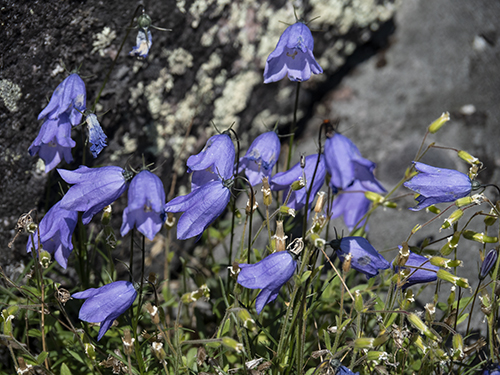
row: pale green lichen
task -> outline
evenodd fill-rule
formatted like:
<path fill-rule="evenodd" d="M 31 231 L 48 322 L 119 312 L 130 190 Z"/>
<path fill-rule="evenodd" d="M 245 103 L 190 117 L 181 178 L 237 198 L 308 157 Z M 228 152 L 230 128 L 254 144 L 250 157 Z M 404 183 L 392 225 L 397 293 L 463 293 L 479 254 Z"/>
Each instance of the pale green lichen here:
<path fill-rule="evenodd" d="M 176 0 L 176 5 L 180 12 L 181 11 L 182 13 L 186 13 L 185 4 L 186 6 L 186 0 Z"/>
<path fill-rule="evenodd" d="M 223 123 L 229 127 L 234 122 L 235 124 L 233 128 L 237 131 L 239 124 L 239 118 L 237 114 L 245 109 L 248 101 L 255 85 L 262 81 L 261 75 L 253 71 L 247 71 L 236 76 L 227 81 L 221 97 L 217 98 L 214 103 L 214 120 L 216 124 Z"/>
<path fill-rule="evenodd" d="M 202 16 L 206 11 L 209 7 L 209 6 L 213 4 L 215 0 L 195 0 L 191 5 L 189 9 L 189 13 L 194 17 L 194 19 L 191 23 L 191 27 L 196 29 L 198 27 L 201 20 Z"/>
<path fill-rule="evenodd" d="M 182 48 L 177 48 L 169 53 L 167 60 L 169 67 L 169 73 L 177 75 L 183 75 L 187 70 L 193 66 L 193 56 L 186 50 Z"/>
<path fill-rule="evenodd" d="M 110 160 L 114 162 L 119 161 L 123 155 L 129 155 L 134 153 L 137 149 L 137 139 L 135 138 L 131 138 L 129 133 L 127 131 L 123 136 L 123 147 L 122 147 L 117 150 L 110 156 Z"/>
<path fill-rule="evenodd" d="M 215 37 L 216 34 L 219 29 L 219 25 L 217 24 L 213 26 L 202 35 L 200 42 L 202 46 L 207 47 L 213 44 Z"/>
<path fill-rule="evenodd" d="M 106 49 L 110 46 L 112 42 L 116 37 L 116 32 L 109 27 L 104 27 L 100 33 L 93 35 L 94 40 L 92 44 L 93 48 L 91 52 L 93 54 L 99 52 L 100 57 L 104 57 L 106 54 Z"/>
<path fill-rule="evenodd" d="M 5 105 L 10 112 L 14 112 L 18 111 L 17 103 L 22 96 L 20 87 L 11 81 L 3 78 L 0 82 L 0 98 L 2 98 Z"/>

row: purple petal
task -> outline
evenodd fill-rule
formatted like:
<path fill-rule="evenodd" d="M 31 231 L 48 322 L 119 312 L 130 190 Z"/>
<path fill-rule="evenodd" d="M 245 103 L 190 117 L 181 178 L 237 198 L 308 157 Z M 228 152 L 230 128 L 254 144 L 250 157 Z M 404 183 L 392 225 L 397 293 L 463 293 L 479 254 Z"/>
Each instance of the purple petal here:
<path fill-rule="evenodd" d="M 150 30 L 145 31 L 141 28 L 140 28 L 137 35 L 136 40 L 136 44 L 133 48 L 129 55 L 134 56 L 138 56 L 144 58 L 146 58 L 152 45 L 152 36 Z M 145 36 L 147 32 L 147 37 Z"/>

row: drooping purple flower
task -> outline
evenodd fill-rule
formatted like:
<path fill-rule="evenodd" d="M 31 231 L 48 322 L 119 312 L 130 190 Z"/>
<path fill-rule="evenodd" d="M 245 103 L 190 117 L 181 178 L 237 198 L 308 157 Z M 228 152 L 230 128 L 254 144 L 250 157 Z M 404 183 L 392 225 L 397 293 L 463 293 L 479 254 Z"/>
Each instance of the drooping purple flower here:
<path fill-rule="evenodd" d="M 336 251 L 337 255 L 342 262 L 344 261 L 347 254 L 351 254 L 351 267 L 364 274 L 369 278 L 376 276 L 380 270 L 388 269 L 390 265 L 364 237 L 345 237 L 341 239 L 336 239 L 329 242 L 330 246 Z"/>
<path fill-rule="evenodd" d="M 276 82 L 287 76 L 292 81 L 306 81 L 311 77 L 311 72 L 315 74 L 324 73 L 321 67 L 316 61 L 313 54 L 314 42 L 310 29 L 303 22 L 298 22 L 286 28 L 281 36 L 274 51 L 270 54 L 266 62 L 264 74 L 264 83 Z"/>
<path fill-rule="evenodd" d="M 291 278 L 295 271 L 296 267 L 296 261 L 292 255 L 287 251 L 280 251 L 272 254 L 260 261 L 254 264 L 239 264 L 240 270 L 238 275 L 237 282 L 245 288 L 254 289 L 262 289 L 256 300 L 256 310 L 259 315 L 265 305 L 275 300 L 282 286 Z"/>
<path fill-rule="evenodd" d="M 106 206 L 114 202 L 127 189 L 131 174 L 122 168 L 114 166 L 110 166 L 98 168 L 89 168 L 81 165 L 77 170 L 71 171 L 70 170 L 58 169 L 59 174 L 68 184 L 74 184 L 65 195 L 61 201 L 61 207 L 68 210 L 77 211 L 84 211 L 82 218 L 83 224 L 88 224 L 94 215 L 100 211 Z"/>
<path fill-rule="evenodd" d="M 178 221 L 177 230 L 177 238 L 182 240 L 201 235 L 206 228 L 222 214 L 230 200 L 230 190 L 227 185 L 228 181 L 215 180 L 207 183 L 193 190 L 187 195 L 176 197 L 165 205 L 165 212 L 184 212 Z"/>
<path fill-rule="evenodd" d="M 71 163 L 73 160 L 71 150 L 76 144 L 71 137 L 71 125 L 69 117 L 67 113 L 63 113 L 56 119 L 47 119 L 43 124 L 38 135 L 31 145 L 28 150 L 31 156 L 39 155 L 45 162 L 45 173 L 47 173 L 58 165 L 63 158 L 67 163 Z"/>
<path fill-rule="evenodd" d="M 244 170 L 249 181 L 252 186 L 256 185 L 262 182 L 262 177 L 269 177 L 275 164 L 279 158 L 281 145 L 278 137 L 276 133 L 272 131 L 259 135 L 252 143 L 244 157 L 241 157 L 238 174 Z"/>
<path fill-rule="evenodd" d="M 128 192 L 128 204 L 123 213 L 123 220 L 121 228 L 121 235 L 125 236 L 134 226 L 152 242 L 156 234 L 160 231 L 163 224 L 165 197 L 165 193 L 163 185 L 160 179 L 148 170 L 143 170 L 132 179 Z"/>
<path fill-rule="evenodd" d="M 481 266 L 480 270 L 479 279 L 482 280 L 487 276 L 496 262 L 498 257 L 498 253 L 496 249 L 491 249 L 486 256 Z"/>
<path fill-rule="evenodd" d="M 92 323 L 101 323 L 97 340 L 99 341 L 111 326 L 113 322 L 131 306 L 136 299 L 137 293 L 132 283 L 127 281 L 116 281 L 98 288 L 91 288 L 84 291 L 72 294 L 72 297 L 78 299 L 86 299 L 80 310 L 79 315 L 80 320 Z"/>
<path fill-rule="evenodd" d="M 421 255 L 416 254 L 410 251 L 409 256 L 404 266 L 401 266 L 401 269 L 409 268 L 410 272 L 410 276 L 406 279 L 404 285 L 401 286 L 403 290 L 411 286 L 416 284 L 427 283 L 432 282 L 437 280 L 437 272 L 440 268 L 429 263 L 429 259 Z M 399 267 L 395 267 L 392 263 L 392 268 L 397 272 L 399 272 Z M 400 249 L 402 248 L 400 245 Z"/>
<path fill-rule="evenodd" d="M 330 185 L 335 192 L 339 189 L 345 189 L 351 185 L 356 180 L 362 181 L 366 190 L 377 192 L 377 190 L 385 190 L 375 178 L 373 174 L 376 165 L 371 161 L 362 157 L 357 147 L 350 139 L 339 133 L 335 133 L 332 137 L 326 138 L 324 151 L 326 167 L 328 172 L 331 176 Z"/>
<path fill-rule="evenodd" d="M 349 369 L 348 367 L 341 365 L 336 369 L 335 375 L 359 375 L 359 372 L 354 373 L 354 372 Z"/>
<path fill-rule="evenodd" d="M 482 375 L 500 375 L 500 364 L 496 363 L 490 363 L 492 364 L 488 364 L 484 369 L 482 373 Z"/>
<path fill-rule="evenodd" d="M 89 143 L 91 143 L 90 150 L 94 158 L 97 158 L 98 154 L 102 151 L 103 148 L 107 146 L 106 142 L 107 136 L 105 135 L 103 130 L 99 123 L 96 115 L 92 113 L 87 115 L 86 120 L 89 136 Z"/>
<path fill-rule="evenodd" d="M 452 202 L 469 194 L 473 188 L 475 189 L 479 187 L 473 184 L 468 176 L 455 170 L 441 168 L 437 168 L 418 162 L 413 162 L 416 169 L 419 173 L 410 180 L 405 182 L 404 186 L 414 191 L 419 194 L 416 198 L 418 202 L 417 206 L 409 208 L 413 211 L 417 211 L 437 203 Z"/>
<path fill-rule="evenodd" d="M 193 190 L 211 181 L 230 179 L 233 175 L 234 171 L 235 149 L 231 138 L 226 134 L 213 135 L 207 142 L 205 146 L 201 152 L 195 155 L 190 156 L 187 161 L 188 172 L 193 172 L 192 179 L 192 190 Z"/>
<path fill-rule="evenodd" d="M 129 54 L 131 56 L 138 56 L 144 58 L 146 58 L 152 45 L 152 38 L 151 31 L 139 28 L 138 33 L 136 39 L 136 46 L 133 47 Z"/>
<path fill-rule="evenodd" d="M 39 115 L 37 119 L 57 119 L 61 114 L 65 113 L 69 115 L 70 122 L 73 126 L 77 125 L 81 122 L 82 114 L 81 114 L 86 108 L 86 93 L 85 84 L 78 74 L 74 73 L 66 78 L 63 82 L 58 85 L 51 98 L 48 104 Z"/>
<path fill-rule="evenodd" d="M 371 203 L 371 201 L 365 197 L 364 191 L 366 190 L 360 181 L 355 180 L 354 183 L 347 188 L 343 190 L 337 195 L 333 201 L 331 209 L 331 219 L 334 219 L 342 215 L 345 224 L 351 232 L 357 224 L 369 210 Z M 366 219 L 359 223 L 358 227 L 363 225 Z"/>
<path fill-rule="evenodd" d="M 305 169 L 303 170 L 299 162 L 290 169 L 289 171 L 278 173 L 272 177 L 270 185 L 272 191 L 278 191 L 290 188 L 293 182 L 303 178 L 303 172 L 305 171 L 306 186 L 299 190 L 292 191 L 290 198 L 288 202 L 287 206 L 293 209 L 299 210 L 305 206 L 307 196 L 307 192 L 311 187 L 311 183 L 318 158 L 317 154 L 305 157 Z M 309 202 L 309 207 L 312 208 L 311 206 L 317 193 L 323 185 L 326 173 L 325 164 L 323 155 L 321 155 L 317 171 L 312 186 Z M 288 189 L 285 195 L 286 197 L 288 194 Z"/>
<path fill-rule="evenodd" d="M 42 219 L 38 227 L 40 234 L 40 239 L 43 246 L 43 249 L 54 255 L 55 260 L 65 269 L 67 268 L 67 262 L 73 248 L 71 239 L 78 220 L 78 213 L 75 211 L 71 211 L 61 208 L 60 201 L 50 209 Z M 27 252 L 31 252 L 33 248 L 32 236 L 30 235 L 26 246 Z M 33 234 L 35 250 L 38 248 L 38 231 Z"/>

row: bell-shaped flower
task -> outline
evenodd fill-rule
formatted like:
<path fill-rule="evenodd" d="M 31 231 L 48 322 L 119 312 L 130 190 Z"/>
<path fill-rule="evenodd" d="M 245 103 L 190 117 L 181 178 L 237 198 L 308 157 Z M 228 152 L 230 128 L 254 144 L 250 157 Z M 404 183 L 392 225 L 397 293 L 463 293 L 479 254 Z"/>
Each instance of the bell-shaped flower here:
<path fill-rule="evenodd" d="M 196 155 L 190 156 L 187 161 L 188 172 L 193 172 L 192 179 L 192 190 L 193 190 L 211 181 L 230 179 L 234 173 L 235 150 L 234 145 L 229 135 L 225 134 L 213 135 L 207 142 L 205 146 L 201 152 Z"/>
<path fill-rule="evenodd" d="M 37 155 L 45 161 L 45 172 L 47 173 L 54 168 L 64 159 L 67 163 L 71 163 L 73 160 L 71 150 L 76 144 L 71 137 L 71 124 L 67 113 L 63 113 L 56 119 L 48 119 L 44 122 L 38 135 L 31 145 L 28 150 L 31 156 Z"/>
<path fill-rule="evenodd" d="M 262 178 L 270 176 L 273 168 L 279 158 L 281 145 L 278 136 L 273 130 L 259 135 L 252 143 L 245 155 L 245 156 L 240 159 L 239 169 L 238 173 L 245 171 L 245 174 L 252 186 L 256 185 L 262 182 Z"/>
<path fill-rule="evenodd" d="M 74 73 L 66 78 L 55 90 L 48 104 L 39 115 L 37 119 L 57 119 L 61 114 L 66 113 L 68 114 L 70 121 L 73 126 L 77 125 L 81 122 L 82 114 L 81 114 L 86 108 L 86 93 L 85 84 L 78 74 Z"/>
<path fill-rule="evenodd" d="M 148 28 L 147 30 L 140 28 L 137 35 L 136 40 L 136 46 L 133 47 L 129 54 L 131 56 L 138 56 L 144 58 L 146 58 L 152 45 L 152 37 L 151 32 Z"/>
<path fill-rule="evenodd" d="M 173 199 L 165 205 L 165 212 L 184 212 L 178 221 L 177 230 L 177 238 L 182 240 L 201 235 L 206 228 L 222 214 L 230 200 L 230 190 L 227 184 L 231 182 L 229 179 L 224 182 L 220 180 L 215 180 L 205 184 L 186 195 L 177 197 Z"/>
<path fill-rule="evenodd" d="M 380 270 L 388 269 L 390 265 L 364 237 L 345 237 L 341 239 L 336 239 L 329 242 L 330 246 L 335 250 L 337 255 L 342 262 L 344 262 L 346 256 L 350 254 L 351 267 L 364 274 L 369 278 L 376 276 Z"/>
<path fill-rule="evenodd" d="M 323 154 L 320 156 L 320 160 L 314 180 L 313 182 L 312 180 L 318 158 L 318 154 L 306 156 L 304 171 L 301 167 L 300 162 L 287 171 L 278 173 L 272 177 L 270 186 L 272 191 L 278 191 L 291 188 L 292 183 L 303 179 L 303 175 L 305 174 L 306 186 L 299 190 L 293 190 L 288 201 L 287 206 L 298 211 L 305 206 L 307 196 L 307 192 L 311 187 L 311 181 L 312 183 L 312 187 L 309 200 L 309 207 L 312 208 L 312 204 L 315 198 L 316 194 L 321 188 L 324 182 L 326 172 L 324 158 Z M 288 189 L 287 192 L 286 197 L 288 194 Z"/>
<path fill-rule="evenodd" d="M 409 208 L 413 211 L 417 211 L 427 207 L 438 203 L 451 202 L 470 194 L 471 190 L 479 188 L 479 184 L 475 183 L 473 184 L 468 176 L 458 171 L 444 168 L 437 168 L 418 162 L 413 162 L 416 169 L 419 173 L 410 180 L 405 182 L 404 186 L 414 191 L 419 194 L 416 198 L 418 202 L 417 206 Z"/>
<path fill-rule="evenodd" d="M 67 269 L 67 262 L 73 248 L 72 240 L 71 239 L 78 220 L 78 213 L 75 211 L 71 211 L 61 208 L 61 202 L 58 202 L 47 212 L 40 222 L 38 229 L 43 249 L 54 255 L 55 260 L 64 268 Z M 32 237 L 34 240 L 34 248 L 38 250 L 38 231 L 29 236 L 26 248 L 27 252 L 31 252 L 33 248 L 33 244 Z"/>
<path fill-rule="evenodd" d="M 439 269 L 439 267 L 431 264 L 428 258 L 410 251 L 409 256 L 404 266 L 398 267 L 392 264 L 392 268 L 397 272 L 399 271 L 399 268 L 404 269 L 409 269 L 409 276 L 403 280 L 404 284 L 402 285 L 402 289 L 405 289 L 411 286 L 416 284 L 427 283 L 432 282 L 437 280 L 437 272 Z"/>
<path fill-rule="evenodd" d="M 132 283 L 127 281 L 116 281 L 98 288 L 93 288 L 72 294 L 72 297 L 78 299 L 86 299 L 80 310 L 79 315 L 80 320 L 92 323 L 101 323 L 97 340 L 99 341 L 111 326 L 113 322 L 131 306 L 136 299 L 137 293 Z"/>
<path fill-rule="evenodd" d="M 378 182 L 373 175 L 373 171 L 376 165 L 371 161 L 362 157 L 357 147 L 350 139 L 339 133 L 335 133 L 332 137 L 326 138 L 324 151 L 326 167 L 328 172 L 331 176 L 330 185 L 335 192 L 339 189 L 345 189 L 351 185 L 356 180 L 363 181 L 367 190 L 378 192 L 372 189 L 378 189 L 384 189 Z M 371 184 L 378 185 L 372 187 Z"/>
<path fill-rule="evenodd" d="M 270 54 L 266 62 L 264 74 L 264 83 L 276 82 L 287 76 L 292 81 L 306 81 L 311 77 L 311 72 L 315 74 L 324 73 L 321 67 L 316 61 L 313 54 L 314 42 L 310 29 L 303 22 L 298 22 L 286 28 L 281 36 L 274 51 Z"/>
<path fill-rule="evenodd" d="M 86 120 L 89 136 L 90 150 L 94 158 L 96 158 L 103 148 L 107 146 L 106 142 L 107 136 L 105 135 L 103 130 L 99 123 L 96 115 L 92 113 L 87 115 Z"/>
<path fill-rule="evenodd" d="M 153 240 L 156 234 L 160 231 L 164 221 L 164 215 L 165 193 L 163 185 L 159 177 L 147 170 L 143 170 L 136 175 L 132 180 L 128 192 L 128 204 L 123 213 L 123 220 L 121 228 L 121 235 L 124 236 L 135 226 L 144 235 L 150 240 Z"/>
<path fill-rule="evenodd" d="M 82 218 L 83 224 L 88 224 L 94 215 L 119 198 L 126 189 L 131 178 L 131 174 L 122 168 L 114 166 L 110 166 L 98 168 L 89 168 L 81 165 L 77 170 L 72 171 L 68 170 L 58 169 L 59 175 L 68 183 L 73 185 L 64 196 L 61 202 L 61 207 L 68 210 L 77 211 L 84 211 Z"/>
<path fill-rule="evenodd" d="M 336 195 L 336 196 L 332 204 L 330 216 L 332 220 L 343 215 L 343 219 L 345 224 L 351 232 L 358 223 L 358 227 L 362 226 L 366 220 L 360 221 L 369 210 L 371 203 L 371 201 L 365 197 L 365 189 L 361 182 L 355 180 L 353 184 Z"/>
<path fill-rule="evenodd" d="M 481 266 L 480 270 L 479 279 L 482 280 L 487 276 L 495 264 L 497 260 L 498 256 L 498 254 L 497 250 L 493 249 L 488 252 Z"/>
<path fill-rule="evenodd" d="M 239 264 L 240 270 L 238 275 L 237 282 L 244 287 L 250 289 L 262 289 L 256 300 L 256 310 L 259 315 L 265 305 L 275 300 L 282 286 L 291 278 L 295 271 L 296 267 L 296 261 L 290 252 L 286 251 L 280 251 L 272 254 L 260 261 L 254 264 Z"/>

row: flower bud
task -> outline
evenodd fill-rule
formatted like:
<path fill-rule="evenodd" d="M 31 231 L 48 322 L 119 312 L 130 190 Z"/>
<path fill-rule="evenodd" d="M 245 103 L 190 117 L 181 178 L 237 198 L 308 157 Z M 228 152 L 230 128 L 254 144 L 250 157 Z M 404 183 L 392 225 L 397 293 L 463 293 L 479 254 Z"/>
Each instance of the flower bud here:
<path fill-rule="evenodd" d="M 153 305 L 149 302 L 145 304 L 145 307 L 148 312 L 150 315 L 152 322 L 156 325 L 158 325 L 160 321 L 158 310 L 157 306 Z"/>
<path fill-rule="evenodd" d="M 475 241 L 481 243 L 494 243 L 498 242 L 498 237 L 492 237 L 484 235 L 484 233 L 480 233 L 470 230 L 467 230 L 463 231 L 463 237 L 467 239 Z"/>
<path fill-rule="evenodd" d="M 430 262 L 431 264 L 436 266 L 441 267 L 448 269 L 460 266 L 462 266 L 462 261 L 458 260 L 453 260 L 441 257 L 435 256 L 434 256 L 430 258 Z"/>
<path fill-rule="evenodd" d="M 12 321 L 15 317 L 15 315 L 17 312 L 19 308 L 16 306 L 10 306 L 9 308 L 2 310 L 0 321 L 4 323 L 3 327 L 3 331 L 4 335 L 11 335 L 12 333 Z"/>
<path fill-rule="evenodd" d="M 318 196 L 314 210 L 317 213 L 321 213 L 326 203 L 326 193 L 324 192 L 318 192 L 317 195 Z"/>
<path fill-rule="evenodd" d="M 484 222 L 486 226 L 490 226 L 494 225 L 497 219 L 497 216 L 494 208 L 491 208 L 489 214 L 489 215 L 484 218 Z"/>
<path fill-rule="evenodd" d="M 167 216 L 165 223 L 166 228 L 169 230 L 173 228 L 176 222 L 176 220 L 173 213 L 169 212 L 168 211 Z"/>
<path fill-rule="evenodd" d="M 428 128 L 428 131 L 433 134 L 437 132 L 444 124 L 450 120 L 450 116 L 449 112 L 443 112 L 441 116 L 430 124 Z"/>
<path fill-rule="evenodd" d="M 153 354 L 154 354 L 156 358 L 160 361 L 164 361 L 166 357 L 166 353 L 164 349 L 163 348 L 163 343 L 159 342 L 153 342 L 151 346 Z"/>
<path fill-rule="evenodd" d="M 383 202 L 385 198 L 382 196 L 374 192 L 370 191 L 365 191 L 365 193 L 364 194 L 367 199 L 375 203 L 377 203 L 379 204 Z"/>
<path fill-rule="evenodd" d="M 453 359 L 458 360 L 464 357 L 464 346 L 463 339 L 461 335 L 457 333 L 453 337 L 452 341 L 453 349 Z"/>
<path fill-rule="evenodd" d="M 386 361 L 388 358 L 388 353 L 384 351 L 368 351 L 368 353 L 366 355 L 367 360 L 370 361 Z"/>
<path fill-rule="evenodd" d="M 448 256 L 453 250 L 457 248 L 459 239 L 462 233 L 463 232 L 457 231 L 453 234 L 454 235 L 447 238 L 447 243 L 442 247 L 440 251 L 441 255 L 446 256 Z"/>
<path fill-rule="evenodd" d="M 454 286 L 452 286 L 450 292 L 450 294 L 447 300 L 448 305 L 451 306 L 452 306 L 455 300 L 456 294 L 456 287 Z"/>
<path fill-rule="evenodd" d="M 344 261 L 342 264 L 342 269 L 344 273 L 344 274 L 348 272 L 351 268 L 352 255 L 353 254 L 349 253 L 344 257 Z"/>
<path fill-rule="evenodd" d="M 41 250 L 40 252 L 39 250 L 39 262 L 42 267 L 42 268 L 47 269 L 49 266 L 51 262 L 51 254 L 45 250 Z"/>
<path fill-rule="evenodd" d="M 405 265 L 410 255 L 410 252 L 409 247 L 407 242 L 404 242 L 402 246 L 399 246 L 399 252 L 395 259 L 393 263 L 395 267 L 401 267 Z"/>
<path fill-rule="evenodd" d="M 112 210 L 112 206 L 111 205 L 107 205 L 109 206 L 104 207 L 103 212 L 101 218 L 101 222 L 104 226 L 108 225 L 111 219 Z"/>
<path fill-rule="evenodd" d="M 256 332 L 257 330 L 257 326 L 255 321 L 251 316 L 248 310 L 242 308 L 238 311 L 237 315 L 240 320 L 241 320 L 243 327 L 244 327 L 249 330 Z"/>
<path fill-rule="evenodd" d="M 255 211 L 258 207 L 258 203 L 255 199 L 255 195 L 253 195 L 253 199 L 251 198 L 248 199 L 245 211 L 246 211 L 246 214 L 249 215 Z M 251 200 L 253 200 L 253 205 L 251 204 Z"/>
<path fill-rule="evenodd" d="M 473 156 L 467 152 L 462 150 L 458 151 L 458 156 L 463 160 L 467 162 L 472 165 L 477 165 L 482 166 L 482 164 L 479 160 L 479 159 Z"/>
<path fill-rule="evenodd" d="M 145 13 L 142 13 L 137 19 L 138 26 L 142 29 L 148 29 L 151 25 L 152 22 L 150 17 Z"/>
<path fill-rule="evenodd" d="M 122 337 L 122 341 L 124 346 L 124 352 L 126 355 L 130 355 L 132 354 L 134 350 L 133 345 L 135 341 L 135 338 L 131 337 L 131 333 L 129 329 L 125 329 L 124 332 L 124 337 Z"/>
<path fill-rule="evenodd" d="M 277 224 L 275 236 L 271 237 L 275 239 L 276 251 L 282 251 L 286 250 L 286 239 L 289 237 L 285 235 L 283 225 L 283 221 L 279 220 L 278 219 Z"/>
<path fill-rule="evenodd" d="M 446 219 L 441 227 L 441 229 L 445 229 L 449 227 L 454 223 L 456 222 L 464 215 L 463 210 L 459 209 L 455 211 Z"/>
<path fill-rule="evenodd" d="M 271 189 L 269 183 L 269 178 L 267 177 L 263 177 L 262 180 L 262 185 L 261 190 L 263 194 L 263 198 L 264 204 L 267 208 L 268 207 L 272 204 L 272 198 Z"/>
<path fill-rule="evenodd" d="M 434 321 L 434 320 L 436 309 L 435 305 L 432 303 L 427 303 L 425 306 L 425 316 L 426 320 L 429 324 Z"/>
<path fill-rule="evenodd" d="M 222 344 L 228 348 L 233 350 L 237 352 L 238 353 L 242 353 L 244 349 L 242 344 L 237 342 L 237 341 L 229 337 L 223 337 L 222 340 Z"/>
<path fill-rule="evenodd" d="M 449 282 L 457 286 L 459 286 L 463 288 L 468 288 L 470 287 L 467 279 L 465 278 L 458 277 L 444 270 L 440 269 L 437 273 L 437 277 L 441 279 Z"/>
<path fill-rule="evenodd" d="M 295 217 L 296 213 L 295 209 L 287 207 L 288 206 L 281 206 L 280 209 L 280 213 L 294 217 Z"/>
<path fill-rule="evenodd" d="M 355 305 L 354 305 L 357 312 L 360 313 L 362 310 L 363 312 L 364 303 L 363 305 L 363 300 L 361 292 L 357 290 L 356 292 L 355 290 Z"/>
<path fill-rule="evenodd" d="M 305 187 L 305 184 L 303 179 L 302 177 L 298 180 L 294 181 L 291 186 L 291 189 L 294 191 L 300 190 Z"/>
<path fill-rule="evenodd" d="M 491 316 L 492 312 L 492 307 L 490 298 L 488 294 L 484 293 L 483 294 L 482 296 L 479 296 L 479 298 L 481 302 L 481 309 L 484 314 L 488 317 Z"/>
<path fill-rule="evenodd" d="M 441 210 L 435 206 L 433 205 L 430 206 L 426 208 L 426 211 L 429 212 L 433 213 L 437 215 L 441 213 Z"/>
<path fill-rule="evenodd" d="M 183 294 L 181 298 L 182 302 L 186 304 L 194 302 L 198 300 L 203 297 L 208 298 L 206 299 L 210 298 L 210 290 L 205 283 L 200 288 L 195 291 L 188 293 Z"/>
<path fill-rule="evenodd" d="M 371 349 L 374 347 L 373 343 L 375 339 L 374 338 L 370 338 L 364 337 L 363 338 L 359 338 L 354 341 L 354 348 L 357 349 Z"/>
<path fill-rule="evenodd" d="M 431 329 L 421 320 L 419 316 L 413 313 L 410 313 L 407 317 L 411 324 L 425 335 L 431 339 L 435 341 L 441 342 L 443 340 L 442 339 L 435 331 Z"/>
<path fill-rule="evenodd" d="M 492 268 L 495 264 L 497 260 L 498 256 L 498 254 L 497 250 L 493 249 L 488 252 L 481 266 L 480 270 L 479 279 L 482 280 L 487 276 Z"/>
<path fill-rule="evenodd" d="M 389 201 L 385 201 L 384 199 L 383 206 L 383 207 L 392 208 L 397 208 L 397 203 L 395 202 Z"/>

